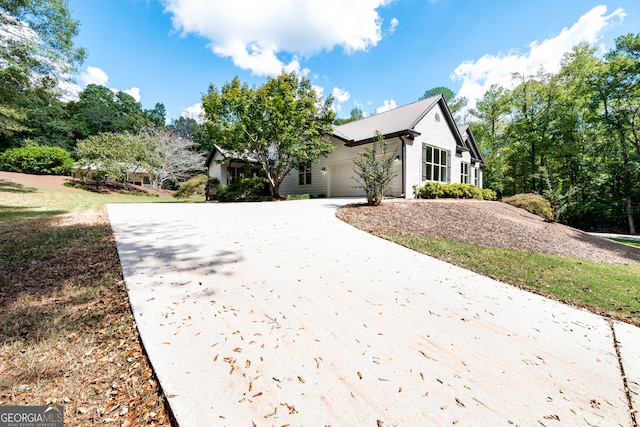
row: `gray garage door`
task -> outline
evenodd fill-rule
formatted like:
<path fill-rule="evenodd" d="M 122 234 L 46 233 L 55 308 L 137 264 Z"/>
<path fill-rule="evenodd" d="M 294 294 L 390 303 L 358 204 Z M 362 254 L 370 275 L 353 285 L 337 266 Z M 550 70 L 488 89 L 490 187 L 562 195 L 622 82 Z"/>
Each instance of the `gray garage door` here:
<path fill-rule="evenodd" d="M 354 179 L 350 178 L 356 175 L 353 170 L 354 165 L 352 161 L 348 161 L 346 162 L 335 163 L 330 166 L 329 170 L 330 176 L 330 197 L 364 197 L 364 193 L 362 189 L 352 187 L 358 184 Z"/>

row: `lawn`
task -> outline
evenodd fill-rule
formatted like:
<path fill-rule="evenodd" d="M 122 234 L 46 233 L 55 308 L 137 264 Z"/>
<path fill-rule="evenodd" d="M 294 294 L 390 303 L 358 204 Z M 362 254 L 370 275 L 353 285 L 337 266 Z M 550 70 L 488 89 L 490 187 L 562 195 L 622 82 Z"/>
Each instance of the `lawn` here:
<path fill-rule="evenodd" d="M 620 243 L 625 244 L 629 246 L 635 247 L 640 249 L 640 242 L 639 240 L 635 240 L 616 238 L 609 239 Z"/>
<path fill-rule="evenodd" d="M 491 247 L 450 240 L 405 234 L 381 233 L 381 237 L 442 260 L 513 285 L 525 289 L 625 321 L 640 326 L 640 267 L 636 266 L 604 263 L 552 255 L 538 254 L 529 252 Z"/>
<path fill-rule="evenodd" d="M 157 198 L 101 194 L 85 191 L 23 186 L 18 184 L 2 182 L 0 186 L 0 334 L 0 405 L 64 405 L 65 425 L 170 425 L 161 391 L 142 348 L 130 309 L 115 243 L 104 206 L 109 203 L 144 203 L 164 201 Z"/>
<path fill-rule="evenodd" d="M 127 195 L 105 194 L 74 189 L 66 189 L 42 187 L 32 187 L 19 184 L 0 182 L 0 193 L 2 197 L 0 203 L 0 224 L 10 222 L 49 217 L 55 215 L 86 210 L 102 209 L 106 204 L 115 203 L 133 203 L 172 202 L 176 200 Z"/>

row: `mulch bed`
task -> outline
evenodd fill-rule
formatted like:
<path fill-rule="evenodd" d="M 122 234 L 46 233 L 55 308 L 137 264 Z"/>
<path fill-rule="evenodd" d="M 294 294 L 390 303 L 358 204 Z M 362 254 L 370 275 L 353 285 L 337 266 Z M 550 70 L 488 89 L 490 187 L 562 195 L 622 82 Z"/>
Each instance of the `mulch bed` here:
<path fill-rule="evenodd" d="M 499 202 L 443 199 L 441 200 L 389 200 L 376 207 L 367 206 L 362 204 L 353 204 L 340 208 L 337 212 L 338 218 L 358 228 L 371 233 L 403 233 L 455 240 L 489 246 L 571 257 L 595 261 L 622 264 L 640 265 L 640 250 L 586 233 L 561 224 L 546 222 L 541 218 L 524 210 Z"/>

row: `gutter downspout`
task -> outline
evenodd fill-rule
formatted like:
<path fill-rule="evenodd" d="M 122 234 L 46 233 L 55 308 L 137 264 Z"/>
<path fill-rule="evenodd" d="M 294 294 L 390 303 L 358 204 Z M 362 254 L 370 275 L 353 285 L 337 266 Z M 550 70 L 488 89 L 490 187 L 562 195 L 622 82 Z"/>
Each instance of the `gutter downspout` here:
<path fill-rule="evenodd" d="M 402 192 L 401 197 L 407 198 L 406 189 L 406 164 L 405 160 L 406 156 L 406 136 L 400 136 L 401 144 L 401 157 L 402 165 L 401 163 L 402 179 Z"/>

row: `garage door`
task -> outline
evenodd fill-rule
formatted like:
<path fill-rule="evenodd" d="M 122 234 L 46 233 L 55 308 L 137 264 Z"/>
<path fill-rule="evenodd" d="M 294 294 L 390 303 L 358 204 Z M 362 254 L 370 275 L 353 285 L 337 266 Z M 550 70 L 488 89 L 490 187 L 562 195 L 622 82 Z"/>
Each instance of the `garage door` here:
<path fill-rule="evenodd" d="M 354 166 L 352 161 L 348 161 L 346 162 L 335 163 L 329 166 L 330 180 L 330 197 L 364 197 L 364 190 L 353 187 L 358 183 L 351 177 L 355 176 L 353 169 Z"/>

